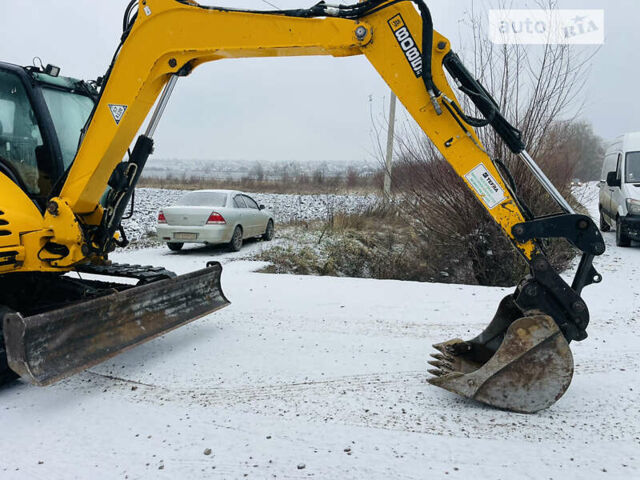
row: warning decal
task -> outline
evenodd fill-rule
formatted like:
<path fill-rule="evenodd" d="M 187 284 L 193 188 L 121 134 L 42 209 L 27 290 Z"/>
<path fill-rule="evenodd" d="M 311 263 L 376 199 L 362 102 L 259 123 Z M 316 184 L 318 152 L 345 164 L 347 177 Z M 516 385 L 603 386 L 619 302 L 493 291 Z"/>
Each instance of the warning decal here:
<path fill-rule="evenodd" d="M 126 111 L 128 107 L 128 106 L 125 105 L 109 104 L 109 108 L 114 119 L 118 126 L 120 122 Z"/>
<path fill-rule="evenodd" d="M 505 192 L 497 181 L 489 172 L 483 164 L 478 165 L 463 177 L 466 179 L 489 209 L 493 209 L 505 200 Z"/>

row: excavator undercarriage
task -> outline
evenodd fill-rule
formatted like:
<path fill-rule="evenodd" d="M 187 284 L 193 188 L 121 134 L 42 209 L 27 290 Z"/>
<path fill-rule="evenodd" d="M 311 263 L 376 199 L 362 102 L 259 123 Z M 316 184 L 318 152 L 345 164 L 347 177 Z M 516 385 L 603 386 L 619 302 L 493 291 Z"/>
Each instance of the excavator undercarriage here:
<path fill-rule="evenodd" d="M 0 63 L 0 106 L 11 104 L 12 116 L 2 115 L 0 137 L 0 383 L 15 373 L 37 385 L 49 384 L 228 304 L 220 286 L 221 265 L 215 263 L 200 271 L 178 277 L 162 269 L 111 265 L 108 254 L 128 243 L 121 222 L 147 160 L 153 151 L 153 135 L 176 83 L 207 62 L 237 58 L 324 55 L 339 57 L 364 55 L 392 89 L 421 128 L 529 264 L 531 272 L 501 304 L 492 322 L 479 336 L 467 341 L 456 339 L 435 345 L 432 384 L 497 407 L 520 412 L 535 412 L 556 402 L 570 384 L 574 366 L 568 343 L 586 339 L 590 312 L 580 296 L 583 288 L 602 279 L 591 263 L 605 250 L 603 239 L 591 218 L 576 213 L 527 152 L 521 132 L 502 115 L 497 103 L 452 50 L 449 40 L 434 30 L 430 11 L 423 0 L 368 0 L 352 5 L 327 5 L 324 1 L 306 9 L 255 11 L 203 6 L 192 0 L 132 0 L 125 12 L 121 42 L 104 77 L 92 83 L 60 77 L 57 67 L 21 67 Z M 517 186 L 503 161 L 489 157 L 475 129 L 492 128 L 513 156 L 523 161 L 557 204 L 560 213 L 537 219 L 518 195 Z M 583 254 L 571 286 L 555 271 L 544 256 L 545 239 L 564 238 Z M 134 278 L 137 286 L 94 279 L 98 275 Z M 457 99 L 448 78 L 477 113 L 471 116 Z M 133 141 L 155 103 L 146 132 Z"/>

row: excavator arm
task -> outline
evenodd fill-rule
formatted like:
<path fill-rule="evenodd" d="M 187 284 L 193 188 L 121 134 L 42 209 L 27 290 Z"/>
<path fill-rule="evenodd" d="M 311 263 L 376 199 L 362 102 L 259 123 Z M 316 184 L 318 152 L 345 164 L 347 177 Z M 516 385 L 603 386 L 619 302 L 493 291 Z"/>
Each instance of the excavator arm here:
<path fill-rule="evenodd" d="M 122 40 L 104 79 L 98 101 L 83 133 L 80 148 L 57 196 L 50 199 L 44 219 L 46 241 L 64 248 L 46 249 L 25 265 L 45 271 L 74 269 L 88 261 L 99 263 L 119 244 L 117 230 L 136 183 L 153 148 L 153 135 L 176 82 L 206 62 L 236 58 L 323 55 L 342 56 L 365 55 L 423 130 L 531 266 L 531 272 L 501 304 L 493 321 L 483 333 L 470 341 L 454 340 L 437 345 L 432 383 L 455 392 L 503 408 L 519 411 L 535 411 L 553 404 L 567 389 L 573 370 L 569 341 L 585 339 L 589 313 L 580 293 L 583 287 L 600 279 L 592 265 L 593 257 L 604 252 L 604 244 L 591 218 L 576 214 L 527 153 L 521 135 L 502 115 L 493 99 L 466 69 L 446 38 L 434 30 L 429 10 L 422 0 L 369 0 L 353 5 L 330 6 L 322 2 L 308 9 L 264 11 L 250 11 L 202 6 L 191 0 L 135 0 L 126 11 Z M 559 204 L 562 214 L 536 219 L 525 213 L 514 186 L 503 179 L 504 167 L 490 158 L 476 134 L 476 128 L 493 127 L 513 153 L 520 156 Z M 584 253 L 573 285 L 568 286 L 547 261 L 539 240 L 551 237 L 566 238 Z M 476 119 L 466 115 L 447 79 L 447 72 L 460 91 L 469 96 L 483 118 Z M 128 160 L 122 160 L 155 104 L 155 109 L 144 134 L 139 136 Z M 80 361 L 67 371 L 75 371 L 101 360 L 94 351 L 90 362 Z M 59 367 L 54 379 L 65 377 L 65 367 Z M 110 190 L 105 202 L 99 202 L 108 184 Z M 5 322 L 5 336 L 16 330 Z M 22 334 L 30 329 L 26 322 L 21 322 Z"/>

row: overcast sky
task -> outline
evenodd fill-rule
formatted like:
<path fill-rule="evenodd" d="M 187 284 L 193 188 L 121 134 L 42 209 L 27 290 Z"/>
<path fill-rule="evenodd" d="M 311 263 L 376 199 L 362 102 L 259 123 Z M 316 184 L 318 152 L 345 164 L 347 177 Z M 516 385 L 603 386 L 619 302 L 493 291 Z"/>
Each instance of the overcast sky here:
<path fill-rule="evenodd" d="M 225 60 L 204 65 L 179 83 L 156 134 L 156 158 L 242 159 L 253 160 L 340 160 L 349 161 L 372 160 L 373 143 L 370 112 L 380 116 L 389 90 L 363 56 L 339 59 L 319 57 Z M 50 3 L 39 0 L 0 0 L 0 60 L 23 65 L 30 64 L 34 55 L 62 67 L 63 74 L 92 80 L 103 74 L 119 40 L 123 12 L 128 0 L 56 0 Z M 637 19 L 640 15 L 640 3 L 636 0 L 559 0 L 559 8 L 599 8 L 605 10 L 606 40 L 594 58 L 587 86 L 587 101 L 582 116 L 593 123 L 596 132 L 607 140 L 627 131 L 640 130 L 640 95 L 634 94 L 640 69 L 636 61 L 640 37 Z M 429 0 L 435 28 L 451 39 L 455 50 L 457 41 L 466 35 L 461 23 L 473 0 Z M 202 3 L 247 8 L 270 8 L 263 1 L 212 0 Z M 282 8 L 311 6 L 316 0 L 269 0 Z M 475 12 L 486 10 L 495 2 L 474 0 Z M 513 1 L 514 8 L 535 8 L 535 1 Z"/>

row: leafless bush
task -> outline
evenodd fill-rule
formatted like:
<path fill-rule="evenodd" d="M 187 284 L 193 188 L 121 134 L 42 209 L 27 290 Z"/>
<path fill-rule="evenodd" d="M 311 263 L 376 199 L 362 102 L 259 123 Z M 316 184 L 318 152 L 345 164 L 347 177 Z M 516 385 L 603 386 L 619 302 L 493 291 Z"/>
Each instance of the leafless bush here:
<path fill-rule="evenodd" d="M 526 265 L 485 209 L 447 162 L 434 152 L 434 157 L 416 159 L 403 157 L 394 170 L 393 180 L 396 187 L 397 197 L 401 199 L 401 211 L 413 225 L 422 242 L 430 246 L 437 255 L 429 254 L 430 259 L 436 258 L 441 262 L 448 262 L 453 277 L 468 279 L 469 267 L 472 272 L 473 284 L 509 286 L 517 282 L 526 271 Z M 572 256 L 566 244 L 554 242 L 547 245 L 547 252 L 553 264 L 558 268 L 564 268 Z M 542 200 L 538 198 L 535 203 L 537 210 L 554 210 L 551 200 Z M 528 198 L 533 197 L 532 191 L 527 189 L 535 186 L 526 184 L 520 186 L 521 196 Z M 558 169 L 557 174 L 548 169 L 551 179 L 565 178 L 565 169 Z"/>
<path fill-rule="evenodd" d="M 558 147 L 554 152 L 549 152 L 549 155 L 545 154 L 545 157 L 555 155 L 554 161 L 559 162 L 564 162 L 574 165 L 574 176 L 578 179 L 586 181 L 595 180 L 599 179 L 600 172 L 605 149 L 603 139 L 594 133 L 591 124 L 585 121 L 576 121 L 574 122 L 565 122 L 559 125 L 553 132 L 556 137 L 563 136 L 557 140 Z"/>

